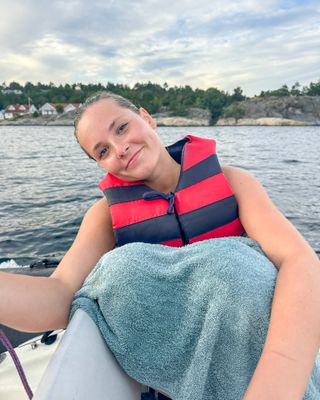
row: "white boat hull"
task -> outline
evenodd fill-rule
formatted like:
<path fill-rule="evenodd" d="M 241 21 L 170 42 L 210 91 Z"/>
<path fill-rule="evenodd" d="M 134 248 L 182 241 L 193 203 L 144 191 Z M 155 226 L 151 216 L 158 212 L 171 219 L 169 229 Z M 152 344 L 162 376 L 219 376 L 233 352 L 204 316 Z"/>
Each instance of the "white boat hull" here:
<path fill-rule="evenodd" d="M 87 314 L 81 310 L 77 310 L 65 333 L 60 335 L 59 339 L 54 344 L 47 346 L 37 341 L 38 345 L 34 350 L 30 343 L 36 341 L 28 341 L 29 345 L 24 344 L 17 348 L 16 351 L 23 367 L 30 386 L 34 393 L 33 400 L 86 400 L 90 399 L 97 400 L 140 400 L 142 391 L 146 388 L 129 377 L 123 371 L 106 345 L 97 327 Z M 6 358 L 0 365 L 0 400 L 24 400 L 28 398 L 11 359 L 8 354 Z"/>
<path fill-rule="evenodd" d="M 34 400 L 69 400 L 73 399 L 80 400 L 97 399 L 112 400 L 140 400 L 141 396 L 142 386 L 127 376 L 120 367 L 112 354 L 105 344 L 97 327 L 87 314 L 79 309 L 75 314 L 70 324 L 59 345 L 58 351 L 55 352 L 34 396 Z"/>

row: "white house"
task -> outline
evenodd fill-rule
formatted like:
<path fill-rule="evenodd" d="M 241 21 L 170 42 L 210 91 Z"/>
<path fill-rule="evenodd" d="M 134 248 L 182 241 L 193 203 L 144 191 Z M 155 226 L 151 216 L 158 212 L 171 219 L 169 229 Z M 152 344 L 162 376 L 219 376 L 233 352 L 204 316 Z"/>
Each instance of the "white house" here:
<path fill-rule="evenodd" d="M 69 103 L 64 106 L 64 113 L 65 113 L 76 110 L 83 104 L 81 103 Z"/>
<path fill-rule="evenodd" d="M 35 111 L 37 111 L 36 107 L 33 105 L 21 105 L 18 104 L 14 105 L 8 105 L 4 111 L 4 118 L 7 119 L 11 119 L 15 117 L 24 115 L 31 114 Z"/>
<path fill-rule="evenodd" d="M 5 108 L 4 117 L 6 119 L 12 119 L 16 113 L 17 109 L 16 111 L 16 106 L 14 105 L 10 105 Z"/>
<path fill-rule="evenodd" d="M 55 105 L 51 103 L 45 103 L 44 105 L 39 108 L 39 112 L 43 115 L 47 116 L 50 115 L 57 115 L 57 111 Z"/>
<path fill-rule="evenodd" d="M 33 104 L 29 106 L 28 111 L 29 114 L 33 114 L 34 112 L 38 111 L 36 107 L 33 105 Z"/>

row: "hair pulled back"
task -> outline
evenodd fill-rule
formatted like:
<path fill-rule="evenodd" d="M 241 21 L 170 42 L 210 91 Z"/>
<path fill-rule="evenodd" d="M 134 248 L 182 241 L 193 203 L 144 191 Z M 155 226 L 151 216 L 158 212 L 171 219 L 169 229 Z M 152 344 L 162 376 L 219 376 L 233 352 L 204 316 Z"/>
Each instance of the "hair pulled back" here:
<path fill-rule="evenodd" d="M 140 113 L 138 107 L 134 105 L 131 101 L 119 95 L 106 91 L 102 91 L 93 95 L 86 99 L 86 100 L 79 108 L 76 112 L 76 115 L 74 121 L 74 125 L 75 129 L 74 133 L 77 140 L 78 140 L 77 135 L 77 131 L 78 125 L 83 115 L 87 109 L 89 107 L 97 102 L 101 100 L 110 100 L 118 105 L 123 108 L 127 108 L 136 113 Z"/>
<path fill-rule="evenodd" d="M 76 139 L 80 146 L 91 159 L 92 158 L 81 145 L 79 142 L 77 133 L 78 125 L 83 115 L 88 108 L 92 105 L 102 100 L 111 100 L 119 106 L 130 110 L 136 113 L 140 113 L 138 107 L 134 105 L 131 101 L 119 95 L 106 91 L 101 91 L 87 98 L 85 102 L 80 106 L 76 112 L 76 115 L 74 121 L 74 135 Z"/>

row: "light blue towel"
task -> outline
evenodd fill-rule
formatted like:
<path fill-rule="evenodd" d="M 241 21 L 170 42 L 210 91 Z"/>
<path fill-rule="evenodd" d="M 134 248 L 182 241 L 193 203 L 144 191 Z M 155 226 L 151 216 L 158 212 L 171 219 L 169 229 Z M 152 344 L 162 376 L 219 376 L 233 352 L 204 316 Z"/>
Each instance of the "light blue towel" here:
<path fill-rule="evenodd" d="M 72 305 L 71 316 L 79 306 L 88 313 L 99 327 L 107 344 L 127 374 L 143 384 L 162 390 L 175 400 L 241 400 L 260 357 L 266 335 L 277 271 L 273 265 L 263 254 L 256 242 L 244 237 L 233 237 L 203 241 L 180 248 L 140 243 L 127 244 L 104 255 L 76 295 Z M 320 361 L 315 365 L 304 400 L 320 400 Z"/>

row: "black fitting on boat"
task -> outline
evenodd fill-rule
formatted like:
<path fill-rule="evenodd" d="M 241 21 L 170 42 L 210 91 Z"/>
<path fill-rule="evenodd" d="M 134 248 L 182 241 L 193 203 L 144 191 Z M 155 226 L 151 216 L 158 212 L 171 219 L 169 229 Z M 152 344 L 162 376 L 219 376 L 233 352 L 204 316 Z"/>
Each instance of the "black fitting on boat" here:
<path fill-rule="evenodd" d="M 54 331 L 48 331 L 44 333 L 41 339 L 41 343 L 43 343 L 47 345 L 49 345 L 53 344 L 56 340 L 57 338 L 57 334 L 51 335 Z"/>

